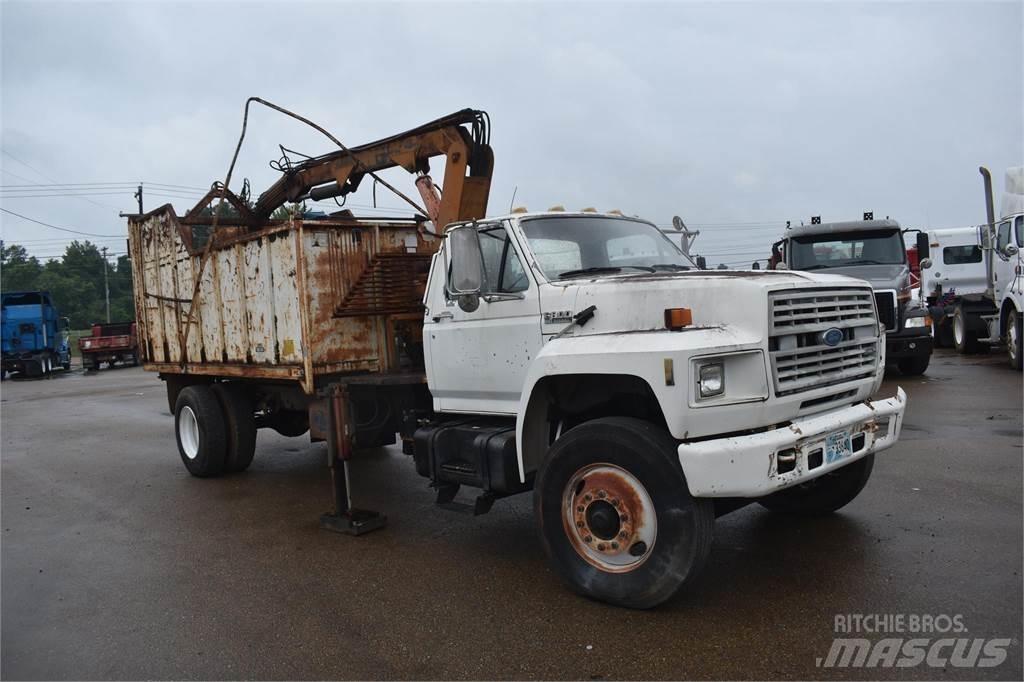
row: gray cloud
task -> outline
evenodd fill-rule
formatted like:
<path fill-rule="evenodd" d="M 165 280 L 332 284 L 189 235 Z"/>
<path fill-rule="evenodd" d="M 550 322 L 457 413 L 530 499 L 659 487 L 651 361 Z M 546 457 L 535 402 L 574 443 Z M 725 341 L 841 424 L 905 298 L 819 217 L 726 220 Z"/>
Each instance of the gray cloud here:
<path fill-rule="evenodd" d="M 1024 163 L 1022 15 L 1021 3 L 571 4 L 64 4 L 2 3 L 2 184 L 45 181 L 13 157 L 62 182 L 146 181 L 203 187 L 223 176 L 237 137 L 244 98 L 256 94 L 308 115 L 354 145 L 468 105 L 492 113 L 496 167 L 490 212 L 504 213 L 517 186 L 516 204 L 615 207 L 665 223 L 677 212 L 691 224 L 767 222 L 771 225 L 706 225 L 698 244 L 716 262 L 763 254 L 786 220 L 851 218 L 869 209 L 912 226 L 973 224 L 983 219 L 978 164 L 1000 170 Z M 329 151 L 329 141 L 268 111 L 255 111 L 238 169 L 260 191 L 276 178 L 266 161 L 278 157 L 278 143 L 309 153 Z M 131 194 L 91 198 L 8 199 L 3 207 L 61 226 L 122 235 L 125 226 L 112 207 L 132 210 Z M 3 215 L 3 235 L 8 242 L 63 238 L 62 234 Z M 36 243 L 32 250 L 43 255 L 63 250 L 58 242 Z M 180 214 L 192 202 L 171 198 Z M 400 172 L 389 177 L 411 188 Z"/>

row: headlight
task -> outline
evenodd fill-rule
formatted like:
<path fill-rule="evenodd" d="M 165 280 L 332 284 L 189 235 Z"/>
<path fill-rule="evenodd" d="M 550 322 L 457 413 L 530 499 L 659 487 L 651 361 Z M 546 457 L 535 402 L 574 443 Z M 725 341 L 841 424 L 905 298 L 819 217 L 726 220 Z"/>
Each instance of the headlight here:
<path fill-rule="evenodd" d="M 904 323 L 905 328 L 922 328 L 931 326 L 931 318 L 927 316 L 923 316 L 919 317 L 907 318 Z"/>
<path fill-rule="evenodd" d="M 720 363 L 714 363 L 701 366 L 699 372 L 699 381 L 698 379 L 700 398 L 706 398 L 722 394 L 724 391 L 724 366 Z"/>
<path fill-rule="evenodd" d="M 83 343 L 84 348 L 91 348 L 91 341 L 88 341 L 88 340 Z"/>

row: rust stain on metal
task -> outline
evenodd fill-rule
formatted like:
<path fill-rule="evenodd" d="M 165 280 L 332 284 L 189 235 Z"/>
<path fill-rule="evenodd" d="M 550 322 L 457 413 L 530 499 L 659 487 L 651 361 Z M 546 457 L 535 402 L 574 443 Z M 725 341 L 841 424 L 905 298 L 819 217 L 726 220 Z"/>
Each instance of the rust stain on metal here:
<path fill-rule="evenodd" d="M 586 556 L 585 548 L 594 549 L 609 557 L 626 554 L 638 539 L 643 528 L 643 502 L 635 490 L 622 476 L 610 471 L 594 472 L 587 476 L 585 486 L 574 495 L 572 517 L 577 529 L 566 528 L 566 535 L 580 556 Z M 609 503 L 618 514 L 619 528 L 615 538 L 600 538 L 590 531 L 587 518 L 589 506 L 599 501 Z M 635 566 L 623 566 L 620 571 L 632 570 Z M 609 566 L 602 569 L 615 572 Z M 568 522 L 563 514 L 564 524 Z"/>
<path fill-rule="evenodd" d="M 195 226 L 184 225 L 169 205 L 163 209 L 130 221 L 129 232 L 133 261 L 137 317 L 145 360 L 165 368 L 176 363 L 180 372 L 260 378 L 300 377 L 305 393 L 315 392 L 317 378 L 351 372 L 394 371 L 397 367 L 396 334 L 415 341 L 421 339 L 422 298 L 432 253 L 439 242 L 423 237 L 414 221 L 293 220 L 245 234 L 234 232 L 213 240 L 212 249 L 191 249 L 185 238 Z M 196 280 L 204 254 L 210 261 Z M 197 280 L 199 296 L 191 298 L 193 282 Z M 196 327 L 193 334 L 184 334 L 185 327 Z M 199 301 L 190 316 L 193 301 Z"/>

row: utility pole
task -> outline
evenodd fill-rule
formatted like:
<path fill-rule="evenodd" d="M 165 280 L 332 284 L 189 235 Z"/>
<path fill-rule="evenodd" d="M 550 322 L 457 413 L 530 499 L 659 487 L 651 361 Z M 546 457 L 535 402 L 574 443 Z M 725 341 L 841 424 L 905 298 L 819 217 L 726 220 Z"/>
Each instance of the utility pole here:
<path fill-rule="evenodd" d="M 137 188 L 137 192 L 133 195 L 138 201 L 138 211 L 140 215 L 144 213 L 143 206 L 143 185 L 140 183 Z"/>
<path fill-rule="evenodd" d="M 102 251 L 104 263 L 104 281 L 106 305 L 106 320 L 108 324 L 111 322 L 110 313 L 110 306 L 109 289 L 108 278 L 107 255 L 107 247 L 102 247 L 101 251 Z M 140 207 L 141 205 L 141 196 L 140 198 Z M 140 194 L 141 192 L 141 184 L 140 186 Z"/>

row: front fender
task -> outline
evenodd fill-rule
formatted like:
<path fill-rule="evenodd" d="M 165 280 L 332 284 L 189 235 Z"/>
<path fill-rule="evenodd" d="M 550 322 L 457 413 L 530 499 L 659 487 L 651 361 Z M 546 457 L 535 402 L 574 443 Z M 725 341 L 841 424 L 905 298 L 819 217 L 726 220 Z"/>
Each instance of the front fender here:
<path fill-rule="evenodd" d="M 538 384 L 547 377 L 571 375 L 612 375 L 637 377 L 649 386 L 664 414 L 670 433 L 678 439 L 686 436 L 688 416 L 687 409 L 690 357 L 710 352 L 723 354 L 739 350 L 759 349 L 761 340 L 741 331 L 719 326 L 687 328 L 681 331 L 658 330 L 571 336 L 549 340 L 529 365 L 517 414 L 517 445 L 520 473 L 522 481 L 544 455 L 536 450 L 548 447 L 546 436 L 542 444 L 534 434 L 524 433 L 533 411 L 542 408 L 534 394 Z M 670 379 L 667 374 L 665 361 L 671 361 L 674 376 Z"/>

